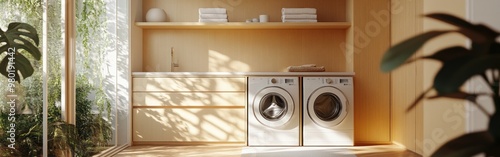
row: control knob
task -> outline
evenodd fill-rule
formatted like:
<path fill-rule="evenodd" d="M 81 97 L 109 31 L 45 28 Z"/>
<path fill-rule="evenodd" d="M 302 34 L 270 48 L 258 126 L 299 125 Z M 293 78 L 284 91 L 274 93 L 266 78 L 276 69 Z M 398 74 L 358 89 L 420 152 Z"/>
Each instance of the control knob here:
<path fill-rule="evenodd" d="M 328 78 L 324 81 L 328 84 L 333 84 L 334 82 L 332 79 Z"/>
<path fill-rule="evenodd" d="M 278 82 L 276 78 L 272 78 L 271 81 L 272 85 L 273 84 L 279 83 Z"/>

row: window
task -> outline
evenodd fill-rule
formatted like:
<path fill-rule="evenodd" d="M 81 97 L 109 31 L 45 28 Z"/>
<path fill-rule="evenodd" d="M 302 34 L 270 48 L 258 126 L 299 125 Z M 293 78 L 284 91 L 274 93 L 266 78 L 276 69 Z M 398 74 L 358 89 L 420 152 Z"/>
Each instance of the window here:
<path fill-rule="evenodd" d="M 0 126 L 0 156 L 38 156 L 42 155 L 59 156 L 65 156 L 69 153 L 68 148 L 72 148 L 74 153 L 79 156 L 89 156 L 125 146 L 129 143 L 129 77 L 130 73 L 128 62 L 128 9 L 129 1 L 103 0 L 78 0 L 74 1 L 54 0 L 34 0 L 16 1 L 0 0 L 0 6 L 8 6 L 1 11 L 5 18 L 0 19 L 0 28 L 5 31 L 9 23 L 16 22 L 27 23 L 36 29 L 40 42 L 38 47 L 43 56 L 40 60 L 23 50 L 19 51 L 19 55 L 25 56 L 31 63 L 34 69 L 33 75 L 14 84 L 16 88 L 11 88 L 16 92 L 10 92 L 8 78 L 0 76 Z M 6 52 L 0 52 L 0 59 L 8 57 Z M 73 18 L 67 18 L 63 16 L 76 17 L 74 25 L 65 26 L 72 23 Z M 76 45 L 74 49 L 68 49 L 72 44 Z M 74 82 L 68 82 L 69 78 L 74 78 Z M 44 125 L 44 114 L 48 125 Z M 67 3 L 76 7 L 66 7 Z M 75 94 L 74 99 L 70 99 L 73 92 Z M 8 104 L 12 98 L 13 103 Z M 7 44 L 3 42 L 0 46 Z M 70 32 L 74 29 L 75 33 Z M 42 138 L 46 135 L 47 139 Z"/>

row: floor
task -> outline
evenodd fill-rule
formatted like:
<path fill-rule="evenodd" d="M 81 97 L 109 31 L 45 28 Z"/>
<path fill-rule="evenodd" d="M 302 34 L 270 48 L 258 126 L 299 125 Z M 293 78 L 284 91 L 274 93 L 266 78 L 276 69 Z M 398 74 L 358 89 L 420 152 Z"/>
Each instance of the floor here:
<path fill-rule="evenodd" d="M 125 149 L 114 157 L 144 157 L 148 156 L 169 157 L 281 157 L 279 156 L 288 157 L 300 157 L 304 156 L 313 157 L 329 157 L 333 156 L 338 157 L 420 157 L 420 155 L 416 154 L 401 147 L 393 145 L 379 145 L 375 146 L 366 146 L 344 147 L 252 147 L 230 146 L 133 146 Z"/>

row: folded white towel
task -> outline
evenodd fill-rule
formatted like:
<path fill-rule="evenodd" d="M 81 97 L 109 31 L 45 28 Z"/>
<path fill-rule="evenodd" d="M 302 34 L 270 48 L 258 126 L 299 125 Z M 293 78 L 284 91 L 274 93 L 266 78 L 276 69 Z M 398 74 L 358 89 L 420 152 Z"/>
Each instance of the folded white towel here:
<path fill-rule="evenodd" d="M 325 71 L 325 67 L 323 66 L 315 67 L 317 66 L 312 67 L 306 66 L 290 66 L 288 67 L 287 68 L 288 72 L 323 72 Z"/>
<path fill-rule="evenodd" d="M 317 22 L 317 19 L 282 19 L 282 21 L 291 22 L 295 22 L 293 21 L 298 22 L 309 22 L 307 21 L 312 22 Z"/>
<path fill-rule="evenodd" d="M 199 22 L 228 22 L 228 20 L 226 19 L 199 19 Z"/>
<path fill-rule="evenodd" d="M 227 14 L 200 14 L 199 17 L 201 19 L 227 19 Z"/>
<path fill-rule="evenodd" d="M 199 14 L 226 14 L 226 9 L 224 8 L 199 8 Z"/>
<path fill-rule="evenodd" d="M 282 22 L 317 22 L 317 20 L 309 19 L 300 20 L 296 19 L 282 19 Z"/>
<path fill-rule="evenodd" d="M 313 14 L 290 14 L 286 15 L 282 15 L 282 18 L 285 19 L 316 19 L 317 17 L 317 15 Z"/>
<path fill-rule="evenodd" d="M 314 8 L 282 8 L 282 13 L 283 15 L 288 14 L 316 14 L 316 9 Z"/>
<path fill-rule="evenodd" d="M 299 66 L 306 67 L 316 67 L 316 64 L 303 64 L 305 65 L 301 65 Z"/>
<path fill-rule="evenodd" d="M 298 20 L 317 20 L 317 18 L 287 18 L 284 16 L 282 16 L 282 21 L 286 21 L 291 20 L 295 21 Z"/>

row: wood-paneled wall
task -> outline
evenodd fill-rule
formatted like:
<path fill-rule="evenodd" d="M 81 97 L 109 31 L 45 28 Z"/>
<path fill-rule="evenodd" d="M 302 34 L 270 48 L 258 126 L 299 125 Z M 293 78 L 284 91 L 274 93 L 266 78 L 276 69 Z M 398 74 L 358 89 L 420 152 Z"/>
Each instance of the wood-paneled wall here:
<path fill-rule="evenodd" d="M 267 14 L 269 17 L 269 22 L 281 22 L 281 8 L 304 7 L 317 8 L 318 21 L 323 22 L 341 22 L 346 21 L 346 0 L 311 0 L 307 1 L 301 0 L 224 0 L 184 0 L 181 2 L 178 0 L 143 0 L 142 13 L 144 18 L 149 8 L 157 7 L 164 9 L 167 14 L 169 22 L 198 22 L 198 8 L 210 8 L 217 7 L 226 8 L 229 22 L 245 22 L 246 19 L 257 18 L 261 14 Z"/>
<path fill-rule="evenodd" d="M 416 144 L 422 139 L 423 129 L 423 120 L 422 103 L 412 110 L 408 112 L 406 110 L 423 91 L 422 76 L 422 62 L 412 62 L 414 63 L 407 64 L 391 72 L 391 115 L 392 113 L 391 121 L 392 125 L 391 133 L 393 142 L 403 145 L 410 150 L 422 154 L 422 148 Z M 410 1 L 392 0 L 393 4 L 391 24 L 391 44 L 394 45 L 408 38 L 423 32 L 423 21 L 422 17 L 423 9 L 422 10 L 423 1 Z M 422 56 L 421 51 L 414 56 Z"/>
<path fill-rule="evenodd" d="M 333 72 L 350 70 L 346 62 L 346 53 L 342 46 L 346 39 L 345 30 L 309 30 L 305 29 L 297 30 L 180 30 L 151 29 L 153 30 L 143 30 L 142 55 L 143 53 L 142 71 L 151 72 L 180 71 L 199 72 L 229 71 L 252 72 L 277 72 L 286 71 L 287 67 L 292 65 L 315 64 L 319 66 L 325 66 L 326 71 Z M 180 2 L 175 0 L 143 0 L 141 9 L 144 17 L 149 8 L 156 7 L 164 9 L 171 22 L 198 22 L 198 8 L 207 7 L 223 7 L 227 9 L 228 18 L 229 22 L 242 22 L 262 14 L 268 14 L 271 22 L 281 22 L 281 9 L 287 7 L 308 7 L 317 8 L 318 22 L 327 22 L 346 21 L 346 0 L 340 0 L 325 1 L 319 0 L 310 1 L 296 0 L 235 0 L 231 1 L 219 0 L 208 1 L 204 0 L 193 0 Z M 170 65 L 171 56 L 169 50 L 174 47 L 174 61 L 179 63 L 179 67 L 171 69 Z"/>
<path fill-rule="evenodd" d="M 167 72 L 171 70 L 170 63 L 170 48 L 174 47 L 174 60 L 180 65 L 173 71 L 204 72 L 277 72 L 286 71 L 287 67 L 292 65 L 315 64 L 319 66 L 324 66 L 327 71 L 334 72 L 345 71 L 346 64 L 344 52 L 340 47 L 341 42 L 345 41 L 345 30 L 144 30 L 144 53 L 143 70 L 147 72 Z"/>
<path fill-rule="evenodd" d="M 429 156 L 442 145 L 448 141 L 465 133 L 468 119 L 466 113 L 466 101 L 457 99 L 451 99 L 444 98 L 440 99 L 425 99 L 422 104 L 423 120 L 423 129 L 422 142 L 416 147 L 421 147 L 423 156 Z M 433 0 L 423 0 L 423 14 L 429 14 L 438 12 L 450 14 L 462 18 L 466 18 L 466 4 L 467 0 L 441 0 L 437 1 Z M 422 55 L 430 55 L 442 49 L 454 46 L 460 46 L 467 47 L 468 39 L 463 35 L 456 33 L 450 33 L 436 38 L 426 43 L 422 48 Z M 422 68 L 423 74 L 419 79 L 423 80 L 422 84 L 424 89 L 431 87 L 434 83 L 435 76 L 441 67 L 441 63 L 430 60 L 424 60 Z M 423 23 L 423 31 L 426 32 L 434 30 L 454 30 L 456 27 L 447 23 L 428 18 L 424 18 Z M 434 94 L 433 92 L 428 95 Z"/>
<path fill-rule="evenodd" d="M 260 14 L 268 14 L 273 22 L 280 21 L 282 7 L 314 7 L 318 9 L 318 20 L 324 22 L 345 21 L 352 22 L 352 26 L 347 30 L 221 30 L 142 30 L 143 34 L 134 36 L 141 38 L 142 42 L 132 44 L 142 47 L 141 52 L 131 52 L 137 54 L 141 54 L 142 61 L 132 63 L 141 63 L 139 70 L 148 72 L 181 71 L 197 72 L 234 71 L 244 72 L 283 71 L 290 65 L 313 64 L 325 66 L 328 72 L 343 71 L 355 72 L 355 141 L 357 145 L 372 144 L 385 144 L 391 142 L 390 107 L 390 75 L 379 72 L 380 57 L 390 45 L 390 17 L 384 17 L 386 11 L 390 11 L 390 0 L 373 1 L 367 0 L 316 0 L 312 1 L 296 0 L 235 0 L 231 1 L 215 0 L 211 1 L 201 0 L 180 1 L 170 0 L 155 1 L 151 0 L 143 0 L 141 8 L 143 17 L 150 7 L 160 7 L 166 11 L 170 21 L 179 22 L 197 21 L 198 16 L 197 7 L 228 7 L 229 22 L 242 22 L 249 18 L 256 17 Z M 179 62 L 179 68 L 170 68 L 170 47 L 174 47 L 174 61 Z"/>
<path fill-rule="evenodd" d="M 354 78 L 354 83 L 355 87 L 354 91 L 355 103 L 355 141 L 357 145 L 372 144 L 384 144 L 391 143 L 390 132 L 390 75 L 381 72 L 379 67 L 382 55 L 390 47 L 390 0 L 353 0 L 353 24 L 351 28 L 353 32 L 353 51 L 354 71 L 356 74 Z"/>

